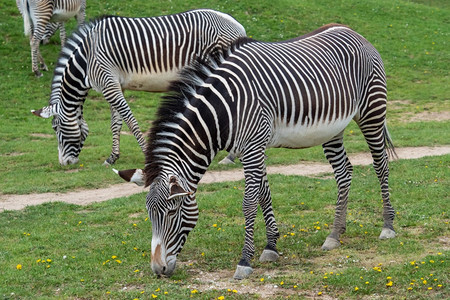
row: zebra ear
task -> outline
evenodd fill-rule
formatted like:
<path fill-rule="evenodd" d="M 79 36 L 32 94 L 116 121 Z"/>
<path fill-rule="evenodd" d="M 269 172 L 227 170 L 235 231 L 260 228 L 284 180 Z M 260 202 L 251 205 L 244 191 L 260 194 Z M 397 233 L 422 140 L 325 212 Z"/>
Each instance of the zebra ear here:
<path fill-rule="evenodd" d="M 191 192 L 187 192 L 180 186 L 176 177 L 177 176 L 170 176 L 169 179 L 169 188 L 170 194 L 168 198 L 168 200 L 169 200 L 192 194 Z"/>
<path fill-rule="evenodd" d="M 144 174 L 142 169 L 136 169 L 120 170 L 120 171 L 113 168 L 113 172 L 117 174 L 123 179 L 128 182 L 132 182 L 139 186 L 143 186 L 145 182 L 144 178 Z"/>
<path fill-rule="evenodd" d="M 31 112 L 35 115 L 39 117 L 45 118 L 49 118 L 57 114 L 56 112 L 55 105 L 51 105 L 42 108 L 38 110 L 31 110 Z"/>

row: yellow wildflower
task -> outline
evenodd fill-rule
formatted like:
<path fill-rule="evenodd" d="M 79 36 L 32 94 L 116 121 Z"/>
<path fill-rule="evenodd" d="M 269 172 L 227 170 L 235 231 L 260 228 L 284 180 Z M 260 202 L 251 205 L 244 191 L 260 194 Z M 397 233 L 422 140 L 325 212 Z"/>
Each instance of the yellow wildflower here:
<path fill-rule="evenodd" d="M 386 285 L 387 287 L 391 287 L 393 284 L 392 280 L 391 282 L 390 280 Z"/>
<path fill-rule="evenodd" d="M 21 270 L 22 269 L 22 265 L 20 264 L 19 263 L 16 267 L 17 270 Z"/>

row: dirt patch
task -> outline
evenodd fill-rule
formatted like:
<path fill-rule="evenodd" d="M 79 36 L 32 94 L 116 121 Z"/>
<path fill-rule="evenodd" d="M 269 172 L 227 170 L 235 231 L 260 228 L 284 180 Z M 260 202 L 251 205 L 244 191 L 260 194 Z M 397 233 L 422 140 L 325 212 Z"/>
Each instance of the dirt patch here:
<path fill-rule="evenodd" d="M 419 113 L 414 114 L 410 113 L 411 114 L 406 114 L 405 119 L 409 122 L 414 122 L 431 121 L 435 121 L 439 122 L 444 121 L 449 121 L 450 119 L 450 111 L 434 112 L 425 112 L 427 111 Z"/>
<path fill-rule="evenodd" d="M 29 135 L 33 137 L 44 138 L 53 138 L 54 136 L 55 135 L 47 134 L 37 133 L 33 133 Z"/>
<path fill-rule="evenodd" d="M 65 193 L 51 193 L 20 195 L 0 195 L 0 212 L 4 210 L 19 210 L 31 205 L 38 205 L 47 202 L 53 202 L 57 201 L 70 203 L 80 205 L 85 205 L 96 202 L 99 202 L 121 197 L 129 196 L 147 191 L 146 189 L 129 183 L 124 183 L 103 188 L 91 190 L 81 190 Z M 298 175 L 303 176 L 316 176 L 322 174 L 332 173 L 331 165 L 318 163 L 305 162 L 300 164 L 283 166 L 269 166 L 266 171 L 270 174 Z M 397 148 L 396 151 L 399 159 L 415 159 L 427 156 L 434 156 L 450 154 L 450 146 L 440 146 L 438 147 L 414 147 Z M 243 169 L 238 170 L 222 171 L 215 171 L 207 172 L 201 180 L 200 184 L 207 184 L 211 183 L 242 180 L 244 178 Z M 348 156 L 353 165 L 368 165 L 372 164 L 372 159 L 370 153 L 359 153 Z"/>
<path fill-rule="evenodd" d="M 24 153 L 18 152 L 10 152 L 12 153 L 8 153 L 0 154 L 0 156 L 5 157 L 9 157 L 20 156 L 24 155 Z"/>

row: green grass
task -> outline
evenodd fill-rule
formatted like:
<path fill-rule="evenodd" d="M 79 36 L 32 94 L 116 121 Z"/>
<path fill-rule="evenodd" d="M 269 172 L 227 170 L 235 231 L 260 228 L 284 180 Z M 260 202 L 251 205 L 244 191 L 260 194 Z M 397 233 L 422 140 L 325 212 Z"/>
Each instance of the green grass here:
<path fill-rule="evenodd" d="M 422 113 L 450 111 L 448 59 L 449 54 L 445 28 L 448 24 L 449 7 L 446 1 L 417 1 L 334 1 L 332 10 L 328 1 L 310 1 L 286 0 L 280 1 L 274 6 L 271 1 L 194 1 L 148 2 L 135 0 L 124 3 L 120 1 L 89 2 L 87 12 L 88 19 L 105 14 L 129 16 L 149 16 L 173 13 L 195 8 L 207 7 L 230 13 L 245 26 L 248 35 L 260 40 L 273 41 L 295 37 L 313 30 L 326 23 L 337 22 L 347 24 L 363 35 L 376 46 L 384 60 L 388 78 L 389 100 L 405 100 L 388 106 L 388 124 L 396 146 L 416 146 L 449 144 L 450 138 L 449 121 L 423 122 L 408 122 L 408 116 Z M 29 42 L 23 34 L 23 21 L 13 2 L 0 3 L 1 31 L 0 63 L 2 100 L 0 108 L 0 178 L 0 192 L 7 194 L 24 194 L 36 192 L 59 192 L 82 188 L 93 188 L 121 182 L 110 170 L 100 166 L 111 152 L 110 114 L 108 105 L 100 94 L 91 91 L 86 101 L 84 113 L 90 128 L 90 132 L 80 156 L 80 164 L 66 167 L 59 166 L 57 155 L 57 144 L 50 120 L 36 118 L 28 111 L 46 106 L 49 98 L 52 72 L 45 72 L 42 78 L 37 79 L 32 75 Z M 125 95 L 143 131 L 149 129 L 159 102 L 160 94 L 127 91 Z M 317 148 L 297 151 L 278 149 L 270 149 L 268 164 L 288 164 L 305 160 L 324 161 L 321 149 Z M 142 166 L 145 158 L 133 136 L 122 134 L 121 157 L 116 165 L 119 170 Z M 346 146 L 349 153 L 368 150 L 363 138 L 354 124 L 346 130 Z M 60 50 L 59 39 L 56 35 L 49 45 L 41 46 L 42 54 L 50 68 L 54 67 Z M 209 169 L 219 169 L 240 168 L 239 163 L 235 166 L 220 166 L 216 163 L 226 154 L 221 153 Z M 68 32 L 72 31 L 75 25 L 73 20 L 68 27 Z"/>
<path fill-rule="evenodd" d="M 277 284 L 277 297 L 312 298 L 321 295 L 340 299 L 377 297 L 423 299 L 444 299 L 450 297 L 448 272 L 449 200 L 448 192 L 450 155 L 390 163 L 390 184 L 393 204 L 397 211 L 395 225 L 398 235 L 396 239 L 380 242 L 377 238 L 381 229 L 381 206 L 376 176 L 370 167 L 356 167 L 350 198 L 347 233 L 342 236 L 343 248 L 324 253 L 319 248 L 327 235 L 334 216 L 335 182 L 327 177 L 311 178 L 275 175 L 269 176 L 277 220 L 282 236 L 278 242 L 282 257 L 276 264 L 262 264 L 254 260 L 255 273 L 242 282 L 230 281 L 239 258 L 244 234 L 241 204 L 244 187 L 243 181 L 200 186 L 198 196 L 201 215 L 180 256 L 176 273 L 169 279 L 156 279 L 150 268 L 151 223 L 146 221 L 145 194 L 84 206 L 55 203 L 31 207 L 21 211 L 0 212 L 0 296 L 5 299 L 91 298 L 135 299 L 151 299 L 153 294 L 159 298 L 174 299 L 190 298 L 211 299 L 221 297 L 239 299 L 257 298 L 256 294 L 273 290 Z M 373 43 L 383 57 L 388 78 L 389 100 L 395 100 L 388 105 L 388 124 L 396 147 L 449 145 L 449 120 L 409 121 L 411 116 L 450 111 L 448 57 L 448 19 L 450 8 L 447 1 L 374 1 L 334 1 L 330 10 L 330 1 L 282 0 L 274 5 L 272 1 L 125 1 L 112 0 L 104 2 L 88 2 L 87 19 L 100 15 L 147 16 L 173 13 L 195 8 L 207 7 L 230 13 L 246 27 L 248 35 L 260 40 L 275 41 L 299 36 L 327 23 L 337 22 L 349 25 Z M 84 113 L 91 130 L 77 166 L 59 167 L 56 141 L 50 120 L 35 118 L 29 111 L 46 105 L 49 97 L 52 71 L 37 80 L 32 73 L 29 43 L 23 35 L 22 19 L 13 1 L 2 1 L 0 5 L 1 104 L 0 109 L 0 194 L 25 194 L 37 192 L 61 192 L 82 188 L 97 188 L 122 181 L 101 164 L 110 152 L 109 107 L 101 95 L 91 91 L 86 101 Z M 126 91 L 126 97 L 143 130 L 149 130 L 161 95 Z M 305 150 L 268 149 L 268 164 L 289 164 L 305 160 L 325 162 L 321 147 Z M 123 169 L 141 166 L 144 158 L 133 136 L 122 135 L 121 157 L 115 168 Z M 353 123 L 345 132 L 347 153 L 368 151 L 360 130 Z M 41 46 L 43 56 L 50 68 L 54 67 L 60 49 L 58 37 L 53 37 L 49 45 Z M 255 240 L 259 255 L 265 243 L 263 219 L 258 216 Z M 220 153 L 210 169 L 240 168 L 240 164 L 223 167 L 216 163 L 226 154 Z M 207 289 L 209 277 L 218 281 L 214 289 Z M 75 21 L 68 25 L 68 33 L 73 30 Z"/>
<path fill-rule="evenodd" d="M 342 237 L 343 247 L 329 252 L 320 251 L 320 247 L 329 232 L 334 216 L 335 182 L 331 179 L 275 175 L 269 176 L 273 198 L 274 211 L 281 234 L 278 247 L 282 254 L 278 262 L 266 264 L 253 260 L 254 274 L 244 281 L 230 280 L 240 256 L 244 233 L 241 203 L 244 187 L 243 181 L 199 186 L 198 197 L 200 216 L 197 226 L 191 233 L 179 258 L 175 274 L 169 279 L 157 279 L 150 269 L 151 224 L 147 219 L 143 194 L 85 206 L 54 203 L 30 207 L 22 211 L 7 211 L 0 214 L 2 233 L 0 237 L 0 296 L 8 298 L 77 298 L 150 299 L 152 293 L 160 298 L 175 299 L 185 298 L 212 299 L 222 296 L 235 299 L 247 299 L 278 285 L 276 295 L 280 298 L 325 295 L 342 299 L 368 297 L 377 297 L 420 299 L 448 299 L 450 278 L 448 273 L 450 252 L 448 248 L 450 199 L 448 193 L 450 155 L 413 160 L 396 161 L 391 164 L 391 181 L 392 201 L 397 212 L 394 224 L 398 235 L 395 239 L 383 241 L 377 240 L 382 226 L 382 207 L 376 175 L 371 167 L 356 167 L 351 191 L 346 233 Z M 265 245 L 264 223 L 259 212 L 255 229 L 255 243 L 258 255 Z M 217 286 L 207 282 L 208 278 L 215 279 Z M 394 282 L 390 288 L 385 285 L 390 281 Z M 192 294 L 193 289 L 200 292 Z"/>

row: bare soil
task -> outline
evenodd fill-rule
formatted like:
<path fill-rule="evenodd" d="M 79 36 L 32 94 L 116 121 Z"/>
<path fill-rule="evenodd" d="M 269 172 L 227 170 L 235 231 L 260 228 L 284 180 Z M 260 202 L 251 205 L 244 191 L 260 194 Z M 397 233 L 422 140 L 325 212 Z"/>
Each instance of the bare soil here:
<path fill-rule="evenodd" d="M 31 205 L 37 205 L 48 202 L 54 202 L 58 201 L 80 205 L 86 205 L 91 203 L 105 201 L 121 197 L 129 196 L 146 191 L 146 189 L 129 183 L 123 183 L 102 188 L 87 190 L 77 190 L 72 192 L 62 193 L 49 193 L 18 195 L 4 195 L 0 194 L 0 212 L 6 210 L 19 210 Z M 300 164 L 276 166 L 269 166 L 267 170 L 269 174 L 299 175 L 304 176 L 316 176 L 320 174 L 332 173 L 331 165 L 318 163 L 305 162 Z M 414 147 L 397 148 L 396 151 L 399 159 L 415 159 L 427 156 L 434 156 L 450 154 L 450 146 L 440 146 L 438 147 Z M 206 184 L 220 182 L 242 180 L 244 177 L 242 168 L 238 170 L 220 171 L 208 171 L 201 180 L 200 184 Z M 352 155 L 348 155 L 353 165 L 369 165 L 373 162 L 369 153 L 360 153 Z"/>

